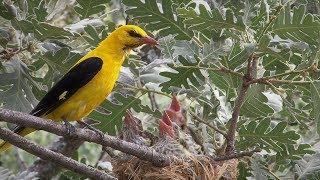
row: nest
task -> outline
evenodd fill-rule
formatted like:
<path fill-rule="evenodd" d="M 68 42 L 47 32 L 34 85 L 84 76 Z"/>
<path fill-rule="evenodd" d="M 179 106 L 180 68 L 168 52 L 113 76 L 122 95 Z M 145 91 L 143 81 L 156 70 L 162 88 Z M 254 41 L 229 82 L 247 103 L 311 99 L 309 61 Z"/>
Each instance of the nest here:
<path fill-rule="evenodd" d="M 153 166 L 150 162 L 147 162 L 134 157 L 129 158 L 127 161 L 113 161 L 113 173 L 116 174 L 119 180 L 125 180 L 129 179 L 134 180 L 138 180 L 145 179 L 143 180 L 154 179 L 161 179 L 165 180 L 169 179 L 182 180 L 188 179 L 195 180 L 201 179 L 202 180 L 237 179 L 238 169 L 237 171 L 238 160 L 234 159 L 223 161 L 216 162 L 206 156 L 192 156 L 178 161 L 172 160 L 170 166 L 165 167 L 161 168 Z"/>

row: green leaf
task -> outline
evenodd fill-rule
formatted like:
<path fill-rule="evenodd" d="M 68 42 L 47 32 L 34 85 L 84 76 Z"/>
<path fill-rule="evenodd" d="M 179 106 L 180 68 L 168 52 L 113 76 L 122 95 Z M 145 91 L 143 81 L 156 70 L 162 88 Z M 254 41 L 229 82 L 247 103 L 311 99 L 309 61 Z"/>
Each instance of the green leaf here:
<path fill-rule="evenodd" d="M 124 96 L 118 93 L 116 93 L 112 96 L 118 101 L 117 103 L 106 100 L 101 104 L 100 105 L 100 110 L 96 110 L 92 112 L 89 116 L 90 119 L 96 120 L 100 122 L 101 123 L 95 126 L 103 132 L 107 132 L 108 134 L 115 135 L 116 133 L 116 129 L 120 129 L 118 128 L 122 126 L 122 118 L 125 116 L 126 110 L 132 109 L 137 112 L 142 112 L 152 114 L 157 118 L 161 118 L 161 114 L 160 111 L 152 111 L 149 106 L 145 106 L 141 104 L 141 100 L 138 98 L 131 96 Z"/>
<path fill-rule="evenodd" d="M 78 4 L 75 8 L 74 6 L 74 10 L 80 15 L 81 19 L 84 19 L 90 16 L 101 12 L 105 10 L 105 4 L 109 2 L 111 0 L 76 0 Z"/>
<path fill-rule="evenodd" d="M 212 40 L 209 41 L 209 43 L 204 43 L 202 48 L 193 41 L 188 41 L 184 40 L 182 41 L 177 41 L 171 49 L 174 49 L 173 57 L 176 57 L 180 55 L 186 57 L 193 57 L 195 54 L 198 55 L 200 60 L 202 64 L 213 64 L 220 60 L 220 56 L 226 55 L 226 53 L 229 49 L 225 44 L 223 41 L 218 41 L 216 42 Z"/>
<path fill-rule="evenodd" d="M 69 37 L 74 36 L 74 34 L 67 30 L 66 30 L 63 28 L 51 25 L 47 23 L 42 22 L 38 22 L 34 21 L 33 24 L 37 24 L 36 28 L 36 32 L 35 34 L 37 39 L 41 41 L 48 39 L 66 39 Z"/>
<path fill-rule="evenodd" d="M 0 47 L 1 45 L 4 49 L 10 40 L 10 33 L 6 30 L 0 28 Z"/>
<path fill-rule="evenodd" d="M 266 180 L 270 179 L 268 177 L 272 176 L 268 171 L 265 164 L 264 159 L 261 158 L 263 157 L 258 157 L 258 155 L 254 156 L 250 160 L 250 166 L 252 170 L 253 179 L 262 180 Z"/>
<path fill-rule="evenodd" d="M 90 25 L 89 25 L 85 27 L 84 30 L 84 31 L 88 34 L 83 36 L 88 43 L 93 47 L 97 47 L 99 43 L 105 39 L 107 37 L 108 33 L 107 29 L 105 28 L 104 27 L 101 33 L 98 33 L 97 29 Z M 102 35 L 99 35 L 100 34 Z"/>
<path fill-rule="evenodd" d="M 241 31 L 245 31 L 245 26 L 242 20 L 238 18 L 236 22 L 235 23 L 234 16 L 231 10 L 227 10 L 226 13 L 226 17 L 222 16 L 218 9 L 215 9 L 211 12 L 206 9 L 204 5 L 200 4 L 199 9 L 200 13 L 197 13 L 195 9 L 191 7 L 187 8 L 179 8 L 177 9 L 178 15 L 179 16 L 185 19 L 183 22 L 186 25 L 192 30 L 202 31 L 206 29 L 211 29 L 209 30 L 216 29 L 235 29 Z"/>
<path fill-rule="evenodd" d="M 231 74 L 217 71 L 209 71 L 209 77 L 212 83 L 213 84 L 217 87 L 218 87 L 220 91 L 224 92 L 227 97 L 228 101 L 229 100 L 237 96 L 237 89 L 241 86 L 242 80 L 242 78 Z M 228 56 L 222 56 L 222 60 L 218 61 L 225 67 L 234 70 L 234 69 L 238 69 L 243 66 L 243 64 L 247 61 L 249 57 L 252 53 L 254 49 L 254 45 L 246 45 L 245 48 L 241 48 L 239 42 L 237 42 L 231 47 L 231 51 L 230 51 Z"/>
<path fill-rule="evenodd" d="M 177 72 L 161 72 L 160 75 L 169 78 L 169 79 L 170 80 L 160 84 L 161 87 L 163 87 L 161 91 L 169 93 L 171 88 L 172 87 L 176 87 L 188 89 L 190 88 L 190 84 L 189 81 L 196 87 L 200 86 L 200 82 L 198 81 L 203 81 L 206 79 L 205 78 L 202 74 L 199 68 L 197 66 L 199 61 L 200 60 L 196 57 L 195 56 L 196 62 L 190 62 L 185 58 L 183 56 L 179 56 L 178 59 L 180 63 L 181 63 L 183 67 L 179 67 L 179 64 L 176 68 L 173 64 L 167 65 L 171 68 Z"/>
<path fill-rule="evenodd" d="M 317 154 L 306 156 L 301 160 L 297 161 L 295 166 L 296 174 L 299 176 L 295 179 L 302 180 L 316 180 L 320 178 L 320 155 L 318 152 Z"/>
<path fill-rule="evenodd" d="M 43 0 L 38 4 L 38 6 L 33 8 L 33 10 L 36 16 L 37 21 L 42 22 L 43 20 L 44 22 L 47 15 L 48 15 L 47 10 L 45 6 L 45 1 Z"/>
<path fill-rule="evenodd" d="M 272 128 L 270 119 L 266 119 L 259 122 L 255 121 L 251 121 L 248 125 L 242 125 L 239 130 L 239 139 L 236 145 L 238 149 L 244 150 L 258 146 L 262 148 L 267 151 L 271 149 L 277 151 L 281 151 L 282 149 L 281 144 L 295 144 L 300 137 L 301 136 L 294 131 L 284 131 L 287 125 L 284 121 L 279 123 Z"/>
<path fill-rule="evenodd" d="M 173 57 L 178 57 L 180 55 L 184 57 L 192 57 L 199 54 L 200 56 L 200 50 L 199 46 L 195 43 L 193 42 L 195 41 L 189 41 L 184 40 L 180 41 L 177 41 L 175 45 L 171 48 L 174 50 Z M 206 46 L 207 47 L 208 47 L 207 43 Z"/>
<path fill-rule="evenodd" d="M 270 43 L 271 39 L 270 40 L 271 37 L 266 35 L 261 38 L 258 48 L 258 51 L 262 53 L 263 55 L 263 66 L 266 70 L 271 71 L 276 71 L 276 73 L 283 73 L 291 68 L 292 71 L 292 64 L 296 65 L 298 69 L 300 67 L 298 67 L 304 60 L 304 59 L 302 55 L 306 53 L 308 50 L 303 48 L 299 49 L 298 47 L 298 43 L 290 42 L 286 42 L 284 41 L 280 47 L 278 41 Z"/>
<path fill-rule="evenodd" d="M 240 161 L 238 165 L 239 174 L 237 178 L 237 180 L 243 180 L 248 178 L 246 177 L 250 177 L 252 175 L 250 171 L 246 166 L 246 163 L 245 163 L 241 161 Z"/>
<path fill-rule="evenodd" d="M 7 5 L 7 2 L 5 2 L 1 1 L 0 4 L 0 16 L 8 20 L 10 20 L 16 17 L 17 9 L 13 4 L 10 5 L 11 2 L 9 0 Z"/>
<path fill-rule="evenodd" d="M 34 33 L 37 39 L 41 41 L 48 39 L 66 39 L 73 36 L 75 35 L 71 32 L 60 27 L 54 26 L 50 24 L 43 22 L 39 22 L 33 19 L 32 21 L 26 20 L 20 20 L 14 19 L 10 21 L 12 25 L 15 29 L 23 31 L 25 33 Z"/>
<path fill-rule="evenodd" d="M 311 92 L 311 96 L 313 108 L 313 115 L 315 119 L 315 121 L 317 125 L 317 133 L 320 135 L 320 103 L 320 81 L 313 81 L 310 85 Z"/>
<path fill-rule="evenodd" d="M 172 61 L 174 61 L 176 57 L 174 54 L 174 50 L 173 48 L 176 42 L 173 36 L 171 35 L 167 36 L 166 36 L 160 39 L 159 40 L 160 47 L 162 51 L 163 57 L 163 59 L 168 59 Z"/>
<path fill-rule="evenodd" d="M 274 111 L 270 106 L 266 104 L 268 101 L 267 97 L 261 92 L 264 92 L 265 90 L 265 85 L 255 84 L 253 85 L 251 85 L 247 92 L 246 97 L 245 95 L 245 100 L 242 107 L 241 108 L 240 115 L 243 116 L 255 118 L 256 117 L 267 117 L 271 114 L 275 112 Z"/>
<path fill-rule="evenodd" d="M 131 8 L 126 10 L 127 14 L 139 19 L 139 23 L 140 22 L 146 23 L 146 29 L 154 31 L 159 31 L 160 36 L 175 35 L 176 40 L 188 40 L 192 39 L 193 32 L 185 28 L 180 17 L 175 17 L 174 15 L 173 4 L 171 0 L 161 1 L 161 8 L 157 5 L 158 0 L 148 0 L 144 3 L 140 0 L 122 0 L 125 5 Z"/>
<path fill-rule="evenodd" d="M 210 64 L 208 63 L 215 64 L 219 59 L 220 61 L 220 56 L 225 56 L 227 51 L 229 50 L 225 45 L 225 43 L 221 41 L 215 42 L 212 40 L 211 39 L 209 43 L 205 43 L 202 50 L 201 58 L 201 62 L 205 64 Z"/>
<path fill-rule="evenodd" d="M 277 152 L 276 156 L 275 160 L 276 159 L 277 164 L 286 164 L 288 160 L 300 160 L 304 155 L 308 154 L 312 154 L 316 153 L 312 150 L 311 151 L 311 146 L 308 144 L 299 144 L 297 148 L 296 148 L 292 145 L 288 145 L 286 146 L 282 144 L 281 146 L 282 150 Z"/>
<path fill-rule="evenodd" d="M 11 20 L 11 23 L 13 27 L 17 30 L 20 30 L 25 33 L 33 33 L 35 30 L 35 28 L 32 22 L 28 20 L 18 20 L 15 18 Z"/>
<path fill-rule="evenodd" d="M 54 15 L 58 15 L 56 14 L 63 12 L 61 11 L 65 11 L 67 6 L 69 6 L 70 2 L 66 1 L 54 0 L 50 0 L 47 4 L 46 6 L 48 14 L 46 18 L 48 20 L 50 20 L 56 16 Z"/>
<path fill-rule="evenodd" d="M 242 78 L 235 76 L 230 75 L 232 74 L 215 71 L 209 71 L 209 78 L 212 84 L 216 86 L 218 89 L 224 93 L 228 100 L 237 96 L 237 90 L 240 85 L 241 87 L 242 79 Z"/>
<path fill-rule="evenodd" d="M 306 8 L 304 5 L 300 5 L 298 8 L 294 7 L 292 12 L 291 10 L 290 3 L 286 3 L 289 4 L 281 11 L 274 24 L 272 29 L 275 34 L 284 39 L 290 39 L 294 41 L 302 41 L 308 43 L 308 44 L 317 45 L 319 40 L 320 24 L 319 18 L 310 14 L 306 14 Z"/>
<path fill-rule="evenodd" d="M 4 108 L 6 108 L 23 112 L 28 112 L 32 109 L 31 105 L 36 105 L 37 101 L 33 94 L 31 89 L 31 85 L 34 86 L 39 86 L 39 84 L 33 80 L 33 78 L 28 74 L 29 70 L 23 62 L 16 58 L 13 58 L 9 61 L 2 64 L 5 68 L 7 72 L 0 74 L 0 101 L 4 104 Z"/>
<path fill-rule="evenodd" d="M 234 43 L 234 44 L 230 53 L 228 56 L 228 61 L 223 61 L 222 64 L 227 67 L 233 70 L 237 68 L 239 68 L 239 66 L 241 66 L 247 61 L 254 51 L 255 49 L 255 45 L 253 44 L 244 44 L 244 48 L 241 47 L 239 42 Z"/>

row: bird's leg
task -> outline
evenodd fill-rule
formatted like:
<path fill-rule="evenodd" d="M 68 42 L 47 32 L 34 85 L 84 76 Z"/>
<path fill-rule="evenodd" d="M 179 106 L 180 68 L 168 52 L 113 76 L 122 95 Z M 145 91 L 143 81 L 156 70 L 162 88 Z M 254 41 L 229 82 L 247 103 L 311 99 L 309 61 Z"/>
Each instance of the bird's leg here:
<path fill-rule="evenodd" d="M 65 119 L 63 119 L 63 120 L 68 132 L 68 136 L 73 137 L 75 136 L 75 127 Z"/>
<path fill-rule="evenodd" d="M 102 140 L 104 137 L 104 133 L 101 131 L 95 128 L 89 124 L 81 120 L 76 122 L 78 122 L 78 123 L 89 129 L 93 131 L 98 135 L 99 135 Z"/>

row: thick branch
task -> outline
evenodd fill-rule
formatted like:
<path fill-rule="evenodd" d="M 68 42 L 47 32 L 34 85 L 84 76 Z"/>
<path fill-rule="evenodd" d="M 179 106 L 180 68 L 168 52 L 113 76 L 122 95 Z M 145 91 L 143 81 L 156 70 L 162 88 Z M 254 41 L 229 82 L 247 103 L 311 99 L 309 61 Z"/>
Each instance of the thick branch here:
<path fill-rule="evenodd" d="M 252 65 L 252 61 L 255 61 L 255 59 L 252 54 L 252 56 L 250 56 L 248 60 L 247 71 L 244 77 L 243 78 L 243 82 L 238 96 L 235 102 L 234 108 L 233 110 L 232 117 L 230 120 L 230 124 L 229 129 L 227 134 L 227 138 L 226 155 L 229 155 L 234 153 L 235 149 L 234 144 L 235 146 L 235 136 L 237 125 L 238 119 L 240 114 L 240 110 L 245 100 L 246 92 L 248 91 L 250 84 L 248 82 L 252 81 L 252 72 L 254 67 Z"/>
<path fill-rule="evenodd" d="M 154 166 L 162 167 L 166 166 L 170 164 L 170 157 L 158 153 L 151 148 L 144 146 L 137 145 L 133 143 L 130 143 L 108 135 L 104 135 L 101 139 L 100 135 L 93 131 L 88 129 L 82 129 L 76 128 L 75 136 L 80 139 L 85 141 L 92 142 L 99 144 L 103 146 L 107 146 L 112 148 L 134 156 L 146 161 L 152 162 Z M 68 131 L 64 125 L 55 123 L 55 122 L 30 115 L 26 113 L 19 112 L 0 108 L 0 121 L 3 121 L 37 129 L 41 129 L 61 136 L 68 136 Z"/>
<path fill-rule="evenodd" d="M 61 168 L 59 165 L 53 162 L 41 159 L 37 159 L 37 160 L 33 162 L 33 164 L 26 170 L 29 172 L 36 172 L 39 179 L 50 179 L 58 173 Z M 84 141 L 78 139 L 65 137 L 58 137 L 52 144 L 49 148 L 51 150 L 55 152 L 63 154 L 64 156 L 71 157 L 74 153 Z M 77 124 L 76 124 L 76 126 L 81 126 Z"/>
<path fill-rule="evenodd" d="M 246 93 L 249 87 L 248 85 L 243 84 L 240 90 L 240 92 L 237 99 L 236 98 L 235 104 L 232 115 L 232 119 L 231 117 L 230 122 L 229 130 L 227 134 L 227 141 L 226 154 L 228 155 L 233 153 L 234 151 L 235 138 L 235 134 L 237 126 L 238 119 L 240 114 L 240 110 L 242 105 L 245 100 Z"/>
<path fill-rule="evenodd" d="M 2 139 L 9 142 L 14 145 L 22 149 L 43 159 L 51 161 L 56 163 L 63 167 L 64 167 L 78 173 L 90 178 L 97 179 L 115 179 L 115 178 L 103 172 L 79 162 L 76 161 L 63 155 L 44 148 L 40 146 L 35 144 L 28 140 L 16 134 L 9 130 L 3 129 L 5 128 L 0 128 L 0 135 L 1 139 Z"/>

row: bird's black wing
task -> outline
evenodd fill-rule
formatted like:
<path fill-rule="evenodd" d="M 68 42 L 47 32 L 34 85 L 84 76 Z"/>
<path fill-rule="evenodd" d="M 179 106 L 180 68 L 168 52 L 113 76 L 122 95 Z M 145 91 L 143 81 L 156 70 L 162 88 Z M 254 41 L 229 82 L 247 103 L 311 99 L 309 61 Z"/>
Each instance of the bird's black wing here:
<path fill-rule="evenodd" d="M 40 117 L 40 116 L 48 114 L 54 110 L 60 105 L 73 95 L 78 90 L 89 82 L 102 68 L 103 62 L 99 57 L 91 57 L 87 59 L 74 66 L 68 73 L 63 76 L 61 80 L 56 83 L 42 99 L 34 109 L 29 113 L 32 115 Z"/>

